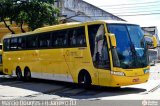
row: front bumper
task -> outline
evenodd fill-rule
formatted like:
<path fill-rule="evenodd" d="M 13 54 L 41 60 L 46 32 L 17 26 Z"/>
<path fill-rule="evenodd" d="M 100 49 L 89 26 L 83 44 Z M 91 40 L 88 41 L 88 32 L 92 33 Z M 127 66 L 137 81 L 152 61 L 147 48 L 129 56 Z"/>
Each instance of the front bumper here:
<path fill-rule="evenodd" d="M 148 81 L 149 77 L 149 73 L 146 73 L 146 74 L 138 76 L 130 76 L 132 77 L 126 76 L 120 76 L 112 75 L 112 80 L 113 78 L 111 85 L 109 86 L 115 87 L 124 86 L 138 84 L 144 83 Z"/>

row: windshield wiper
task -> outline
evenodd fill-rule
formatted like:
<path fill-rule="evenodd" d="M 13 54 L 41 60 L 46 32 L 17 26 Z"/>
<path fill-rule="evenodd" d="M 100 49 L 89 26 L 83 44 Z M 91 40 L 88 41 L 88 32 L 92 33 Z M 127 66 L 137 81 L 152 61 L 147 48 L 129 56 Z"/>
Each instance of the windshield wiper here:
<path fill-rule="evenodd" d="M 136 67 L 137 65 L 137 55 L 134 44 L 132 42 L 130 45 L 130 49 L 132 53 L 133 63 Z"/>

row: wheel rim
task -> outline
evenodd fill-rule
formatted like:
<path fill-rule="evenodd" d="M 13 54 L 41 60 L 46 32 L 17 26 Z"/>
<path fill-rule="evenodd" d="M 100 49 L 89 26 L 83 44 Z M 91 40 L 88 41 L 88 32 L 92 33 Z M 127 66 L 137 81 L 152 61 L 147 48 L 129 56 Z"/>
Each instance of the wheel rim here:
<path fill-rule="evenodd" d="M 31 76 L 31 75 L 30 71 L 26 71 L 25 74 L 25 78 L 26 80 L 30 80 Z"/>
<path fill-rule="evenodd" d="M 30 72 L 28 71 L 26 75 L 28 79 L 29 77 L 30 79 Z"/>
<path fill-rule="evenodd" d="M 83 75 L 83 76 L 80 81 L 81 84 L 87 84 L 87 79 L 86 75 Z"/>
<path fill-rule="evenodd" d="M 18 72 L 17 74 L 18 80 L 20 78 L 20 74 Z"/>
<path fill-rule="evenodd" d="M 83 78 L 83 83 L 86 84 L 87 83 L 87 79 L 85 74 Z"/>
<path fill-rule="evenodd" d="M 21 74 L 19 70 L 17 73 L 17 78 L 20 79 L 21 79 Z"/>

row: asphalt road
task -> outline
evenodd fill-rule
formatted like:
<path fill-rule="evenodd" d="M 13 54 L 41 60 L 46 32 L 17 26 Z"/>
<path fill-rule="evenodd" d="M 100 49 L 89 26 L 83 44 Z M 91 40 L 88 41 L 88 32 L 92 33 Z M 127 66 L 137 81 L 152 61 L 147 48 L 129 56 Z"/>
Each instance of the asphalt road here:
<path fill-rule="evenodd" d="M 155 66 L 151 66 L 151 68 L 150 72 L 151 72 L 149 81 L 147 83 L 129 86 L 125 86 L 118 89 L 115 89 L 106 87 L 102 87 L 92 86 L 88 89 L 84 89 L 84 88 L 75 84 L 63 82 L 52 81 L 46 80 L 34 79 L 30 82 L 28 82 L 18 81 L 15 77 L 11 77 L 6 75 L 0 75 L 0 100 L 87 100 L 91 101 L 108 100 L 160 100 L 160 65 L 158 62 Z M 92 106 L 96 105 L 95 104 L 94 102 Z M 82 103 L 86 103 L 84 102 L 79 102 Z"/>

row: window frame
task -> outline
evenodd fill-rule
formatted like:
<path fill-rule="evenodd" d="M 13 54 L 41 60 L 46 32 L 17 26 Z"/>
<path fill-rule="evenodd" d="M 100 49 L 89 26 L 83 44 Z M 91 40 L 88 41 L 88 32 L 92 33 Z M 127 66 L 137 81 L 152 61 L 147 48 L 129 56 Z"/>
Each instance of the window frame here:
<path fill-rule="evenodd" d="M 14 51 L 29 50 L 33 50 L 48 49 L 59 49 L 68 48 L 72 48 L 87 47 L 87 42 L 85 29 L 85 25 L 80 25 L 82 26 L 77 26 L 63 29 L 53 30 L 54 31 L 41 32 L 28 35 L 20 36 L 18 36 L 7 38 L 4 39 L 3 43 L 4 45 L 5 41 L 4 43 L 5 40 L 9 40 L 9 45 L 8 43 L 9 49 L 5 49 L 5 48 L 2 50 L 7 51 Z M 82 45 L 77 45 L 79 44 L 74 45 L 70 45 L 69 42 L 70 42 L 69 39 L 69 31 L 74 30 L 79 30 L 77 29 L 81 29 L 84 34 L 84 37 L 83 37 L 85 41 Z M 64 30 L 67 33 L 63 33 L 65 34 L 61 36 L 65 36 L 66 42 L 66 44 L 58 46 L 55 46 L 53 45 L 54 33 L 61 32 L 62 34 Z M 50 34 L 50 43 L 51 43 L 49 47 L 40 47 L 40 36 L 45 36 L 46 33 Z M 18 49 L 19 41 L 20 38 L 24 38 L 25 40 L 25 47 L 21 49 Z M 16 49 L 10 49 L 11 45 L 11 40 L 15 39 L 16 37 L 17 39 Z M 28 45 L 31 41 L 29 40 L 33 40 L 34 41 L 32 37 L 36 37 L 36 46 L 30 47 L 28 47 L 32 45 Z"/>

